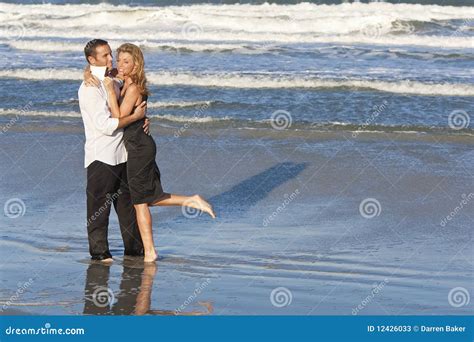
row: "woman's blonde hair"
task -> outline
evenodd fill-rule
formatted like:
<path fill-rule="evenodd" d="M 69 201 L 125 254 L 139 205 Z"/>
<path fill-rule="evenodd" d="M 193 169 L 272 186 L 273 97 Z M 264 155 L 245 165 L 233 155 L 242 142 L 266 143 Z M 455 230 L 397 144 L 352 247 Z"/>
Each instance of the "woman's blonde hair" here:
<path fill-rule="evenodd" d="M 132 56 L 135 67 L 135 72 L 130 76 L 132 80 L 139 88 L 141 95 L 149 95 L 149 91 L 147 87 L 147 82 L 144 69 L 145 65 L 143 54 L 140 48 L 132 43 L 126 43 L 119 46 L 117 50 L 117 58 L 120 53 L 125 52 L 129 53 Z"/>

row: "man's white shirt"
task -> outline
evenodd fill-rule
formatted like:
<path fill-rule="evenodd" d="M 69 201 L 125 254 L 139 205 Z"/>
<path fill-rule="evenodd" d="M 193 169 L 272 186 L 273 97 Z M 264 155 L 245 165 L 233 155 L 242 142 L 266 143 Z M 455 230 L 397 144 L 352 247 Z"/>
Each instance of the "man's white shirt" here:
<path fill-rule="evenodd" d="M 107 92 L 103 83 L 98 87 L 91 86 L 87 87 L 83 82 L 80 87 L 78 93 L 80 109 L 84 124 L 86 141 L 85 144 L 85 160 L 84 164 L 86 169 L 95 160 L 111 165 L 117 165 L 127 161 L 127 153 L 123 141 L 123 129 L 117 129 L 120 119 L 111 117 L 111 113 L 107 103 Z"/>

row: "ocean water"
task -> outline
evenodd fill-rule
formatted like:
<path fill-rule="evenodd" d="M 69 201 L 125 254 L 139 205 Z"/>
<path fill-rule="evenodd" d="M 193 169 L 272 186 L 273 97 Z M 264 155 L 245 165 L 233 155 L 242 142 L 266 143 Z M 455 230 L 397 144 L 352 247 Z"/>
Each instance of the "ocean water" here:
<path fill-rule="evenodd" d="M 299 3 L 295 4 L 204 4 L 157 6 L 139 2 L 132 5 L 96 4 L 0 4 L 0 84 L 2 88 L 0 114 L 8 115 L 20 109 L 23 115 L 78 117 L 77 87 L 85 61 L 81 51 L 88 40 L 97 37 L 106 38 L 114 49 L 124 42 L 133 42 L 142 47 L 145 53 L 147 75 L 152 93 L 149 115 L 159 117 L 163 123 L 181 122 L 192 117 L 196 121 L 217 122 L 230 119 L 238 128 L 254 127 L 272 120 L 272 114 L 299 127 L 329 129 L 349 124 L 349 129 L 362 125 L 369 130 L 385 130 L 395 126 L 398 130 L 425 131 L 435 128 L 451 133 L 472 133 L 472 125 L 467 121 L 472 109 L 474 62 L 474 6 L 444 6 L 444 2 L 427 4 L 413 4 L 380 2 L 358 3 L 334 4 Z"/>
<path fill-rule="evenodd" d="M 148 298 L 148 314 L 173 314 L 184 304 L 183 312 L 225 314 L 401 314 L 471 314 L 473 309 L 474 251 L 472 241 L 474 190 L 473 118 L 474 78 L 474 8 L 470 1 L 338 2 L 192 2 L 114 1 L 106 2 L 52 1 L 0 2 L 0 204 L 4 205 L 4 215 L 0 217 L 1 238 L 0 301 L 7 313 L 54 314 L 129 314 L 143 312 L 143 297 Z M 83 168 L 84 135 L 76 95 L 85 63 L 82 48 L 90 38 L 106 38 L 114 49 L 126 41 L 138 44 L 144 51 L 151 95 L 148 106 L 165 191 L 188 194 L 201 193 L 213 203 L 219 216 L 215 222 L 204 216 L 186 218 L 178 207 L 153 209 L 156 244 L 161 257 L 156 269 L 145 268 L 137 261 L 125 261 L 116 216 L 111 217 L 110 242 L 115 261 L 111 267 L 89 264 L 85 226 L 85 172 Z M 105 286 L 114 297 L 109 307 L 91 305 L 90 292 Z"/>

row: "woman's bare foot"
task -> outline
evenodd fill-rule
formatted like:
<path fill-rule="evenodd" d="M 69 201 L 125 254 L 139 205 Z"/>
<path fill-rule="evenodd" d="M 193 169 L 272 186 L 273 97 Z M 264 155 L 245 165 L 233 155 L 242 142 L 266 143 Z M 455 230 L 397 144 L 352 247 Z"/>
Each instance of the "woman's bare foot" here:
<path fill-rule="evenodd" d="M 155 250 L 150 252 L 145 252 L 144 261 L 145 262 L 154 262 L 156 261 L 158 256 Z"/>
<path fill-rule="evenodd" d="M 208 213 L 215 220 L 216 216 L 211 204 L 209 203 L 203 198 L 199 195 L 193 195 L 193 200 L 188 203 L 188 205 L 193 207 L 194 208 L 202 211 Z"/>

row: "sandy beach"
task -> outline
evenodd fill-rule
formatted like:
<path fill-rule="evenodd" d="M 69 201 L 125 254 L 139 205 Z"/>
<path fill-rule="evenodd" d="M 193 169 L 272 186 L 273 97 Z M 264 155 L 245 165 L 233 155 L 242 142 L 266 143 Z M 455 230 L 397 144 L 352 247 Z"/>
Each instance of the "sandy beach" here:
<path fill-rule="evenodd" d="M 123 259 L 123 248 L 116 218 L 112 213 L 109 235 L 114 262 L 111 266 L 91 264 L 88 259 L 85 225 L 85 174 L 82 166 L 82 122 L 78 119 L 57 120 L 45 130 L 38 121 L 23 118 L 2 137 L 0 147 L 3 155 L 1 191 L 3 202 L 15 197 L 24 204 L 17 213 L 2 217 L 2 275 L 1 297 L 7 314 L 132 314 L 143 309 L 143 297 L 151 314 L 268 314 L 315 315 L 330 314 L 357 315 L 470 314 L 473 303 L 460 307 L 451 306 L 447 296 L 453 288 L 462 287 L 472 292 L 473 253 L 472 246 L 472 194 L 469 190 L 474 162 L 471 137 L 449 141 L 449 137 L 398 134 L 388 135 L 361 134 L 355 140 L 348 131 L 336 134 L 297 132 L 280 139 L 264 131 L 246 130 L 212 130 L 196 127 L 177 139 L 174 135 L 175 130 L 158 124 L 153 127 L 165 189 L 173 192 L 202 193 L 215 205 L 219 218 L 215 221 L 205 216 L 185 217 L 179 208 L 154 208 L 153 214 L 159 259 L 156 270 L 146 269 L 140 261 Z M 105 307 L 90 305 L 92 290 L 102 286 L 110 290 L 104 294 L 111 302 Z M 147 272 L 156 275 L 147 283 Z M 469 203 L 459 210 L 464 197 Z M 443 224 L 443 219 L 451 215 L 451 219 Z"/>
<path fill-rule="evenodd" d="M 395 315 L 473 315 L 474 253 L 473 245 L 474 193 L 474 48 L 474 8 L 470 0 L 350 1 L 292 1 L 231 3 L 218 1 L 133 1 L 20 0 L 0 3 L 0 203 L 4 211 L 0 218 L 0 314 L 9 315 Z M 201 194 L 214 205 L 218 219 L 176 207 L 152 208 L 154 236 L 159 257 L 155 266 L 145 266 L 141 260 L 126 258 L 114 209 L 109 221 L 109 242 L 114 261 L 110 266 L 90 262 L 86 225 L 86 171 L 84 167 L 84 130 L 78 98 L 85 65 L 84 45 L 93 38 L 107 39 L 117 66 L 116 48 L 125 43 L 133 43 L 143 51 L 149 96 L 148 109 L 164 191 L 180 194 Z"/>

